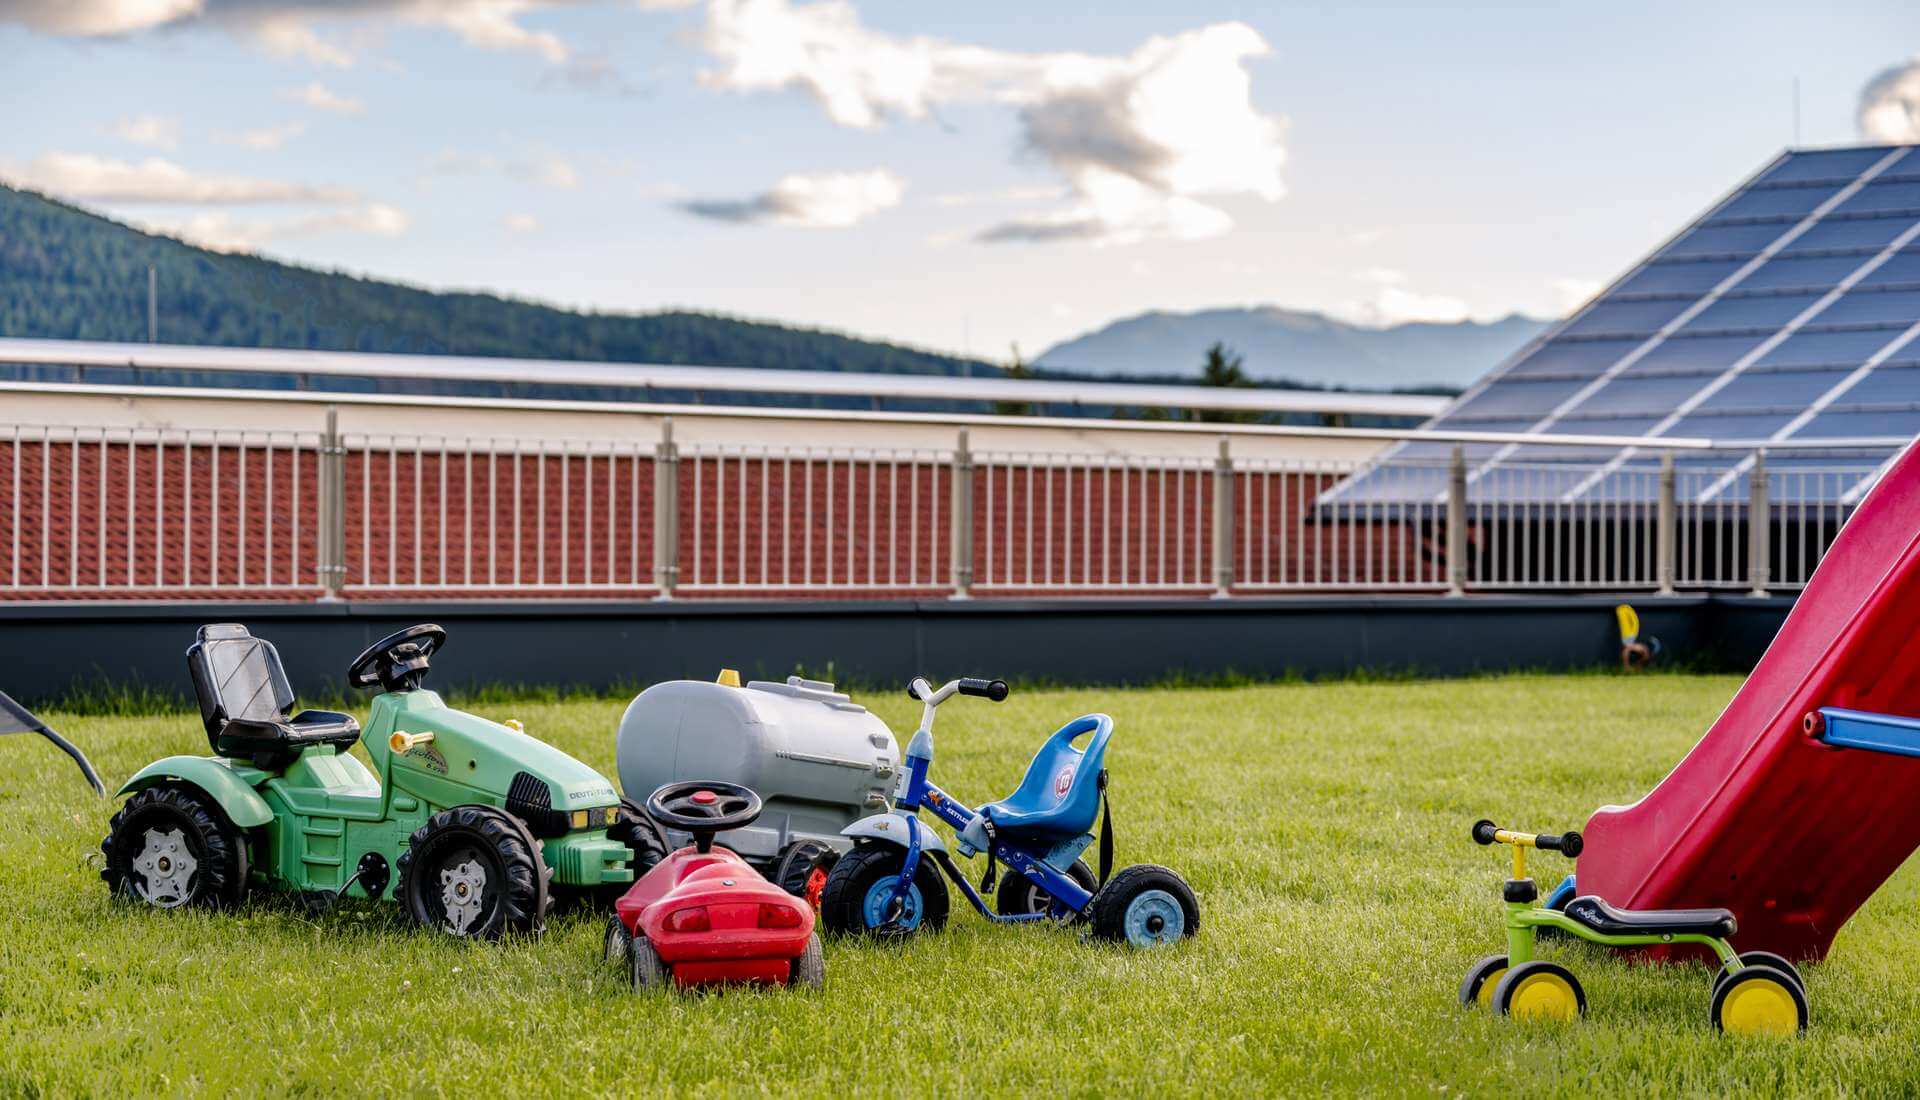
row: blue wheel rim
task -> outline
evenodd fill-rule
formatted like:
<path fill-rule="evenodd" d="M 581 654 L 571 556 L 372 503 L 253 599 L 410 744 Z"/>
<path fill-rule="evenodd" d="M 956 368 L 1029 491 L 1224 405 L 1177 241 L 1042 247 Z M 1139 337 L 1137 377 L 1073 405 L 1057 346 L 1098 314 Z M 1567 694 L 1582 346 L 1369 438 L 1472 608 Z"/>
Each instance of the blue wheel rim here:
<path fill-rule="evenodd" d="M 890 875 L 875 882 L 869 889 L 863 901 L 862 914 L 865 925 L 868 929 L 876 929 L 886 923 L 888 903 L 898 876 Z M 898 927 L 908 931 L 917 930 L 923 909 L 921 892 L 917 883 L 912 883 L 905 897 Z"/>
<path fill-rule="evenodd" d="M 1126 940 L 1130 945 L 1143 947 L 1171 943 L 1181 938 L 1185 929 L 1185 914 L 1178 900 L 1166 890 L 1153 889 L 1142 892 L 1129 901 L 1123 916 L 1123 927 Z"/>

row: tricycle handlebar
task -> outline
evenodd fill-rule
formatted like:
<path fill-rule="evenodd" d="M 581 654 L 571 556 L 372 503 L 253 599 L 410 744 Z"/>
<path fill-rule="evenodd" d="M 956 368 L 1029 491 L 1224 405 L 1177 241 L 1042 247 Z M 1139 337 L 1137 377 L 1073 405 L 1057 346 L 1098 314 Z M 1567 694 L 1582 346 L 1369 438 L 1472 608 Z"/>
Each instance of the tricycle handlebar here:
<path fill-rule="evenodd" d="M 1009 689 L 1005 681 L 996 679 L 963 678 L 952 681 L 935 690 L 924 677 L 914 677 L 909 684 L 906 692 L 911 698 L 936 706 L 957 693 L 972 696 L 985 698 L 997 702 L 1002 701 L 1008 697 Z"/>

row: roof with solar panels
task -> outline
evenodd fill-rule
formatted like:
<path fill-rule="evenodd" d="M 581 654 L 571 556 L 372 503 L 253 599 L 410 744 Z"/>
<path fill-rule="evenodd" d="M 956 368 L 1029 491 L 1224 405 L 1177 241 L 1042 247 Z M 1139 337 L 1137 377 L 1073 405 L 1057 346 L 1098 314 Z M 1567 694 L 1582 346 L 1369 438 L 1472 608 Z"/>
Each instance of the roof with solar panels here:
<path fill-rule="evenodd" d="M 1571 316 L 1517 353 L 1425 426 L 1429 429 L 1621 436 L 1645 439 L 1644 445 L 1603 450 L 1530 444 L 1469 444 L 1465 449 L 1477 498 L 1572 501 L 1649 499 L 1663 450 L 1672 450 L 1687 493 L 1699 501 L 1741 495 L 1758 450 L 1768 475 L 1806 471 L 1779 500 L 1810 495 L 1838 502 L 1857 494 L 1904 440 L 1920 434 L 1920 145 L 1785 151 Z M 1324 501 L 1413 500 L 1444 492 L 1449 442 L 1408 442 L 1388 449 L 1373 465 L 1326 493 Z M 1660 440 L 1711 440 L 1725 448 L 1708 451 L 1663 449 Z"/>

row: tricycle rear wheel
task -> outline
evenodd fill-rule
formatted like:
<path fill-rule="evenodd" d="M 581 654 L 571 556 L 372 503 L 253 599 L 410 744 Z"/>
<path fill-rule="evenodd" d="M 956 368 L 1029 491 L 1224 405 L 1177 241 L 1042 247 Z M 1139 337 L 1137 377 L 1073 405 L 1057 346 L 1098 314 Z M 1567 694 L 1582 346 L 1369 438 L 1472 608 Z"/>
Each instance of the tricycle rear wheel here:
<path fill-rule="evenodd" d="M 1101 889 L 1090 904 L 1093 936 L 1138 947 L 1150 947 L 1173 943 L 1196 934 L 1200 922 L 1197 901 L 1188 885 L 1176 872 L 1158 865 L 1133 865 L 1118 871 Z"/>

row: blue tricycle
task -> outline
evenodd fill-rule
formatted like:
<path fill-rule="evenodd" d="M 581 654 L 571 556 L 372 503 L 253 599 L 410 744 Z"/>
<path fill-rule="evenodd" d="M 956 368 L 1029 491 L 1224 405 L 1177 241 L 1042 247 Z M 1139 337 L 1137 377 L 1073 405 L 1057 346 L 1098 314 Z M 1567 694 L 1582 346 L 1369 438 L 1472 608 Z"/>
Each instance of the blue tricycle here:
<path fill-rule="evenodd" d="M 956 694 L 1004 701 L 1009 689 L 1002 680 L 959 679 L 935 689 L 922 677 L 912 680 L 908 695 L 924 704 L 921 722 L 906 750 L 893 811 L 864 818 L 842 831 L 854 840 L 854 849 L 835 863 L 821 896 L 821 917 L 830 931 L 895 938 L 944 926 L 950 903 L 943 871 L 983 916 L 999 922 L 1087 923 L 1095 937 L 1142 947 L 1173 943 L 1197 933 L 1198 903 L 1183 878 L 1157 865 L 1130 865 L 1111 875 L 1112 835 L 1110 811 L 1102 826 L 1098 877 L 1079 857 L 1093 841 L 1092 828 L 1102 814 L 1107 777 L 1102 761 L 1114 724 L 1106 714 L 1091 714 L 1075 719 L 1049 737 L 1033 759 L 1018 789 L 1005 799 L 972 810 L 927 780 L 933 757 L 932 727 L 937 707 Z M 917 815 L 923 806 L 957 831 L 956 846 L 963 856 L 988 855 L 986 875 L 978 891 L 958 870 L 943 839 Z M 1009 871 L 995 892 L 998 863 Z M 996 896 L 993 910 L 983 898 L 986 893 Z M 1084 750 L 1073 743 L 1087 737 Z"/>

